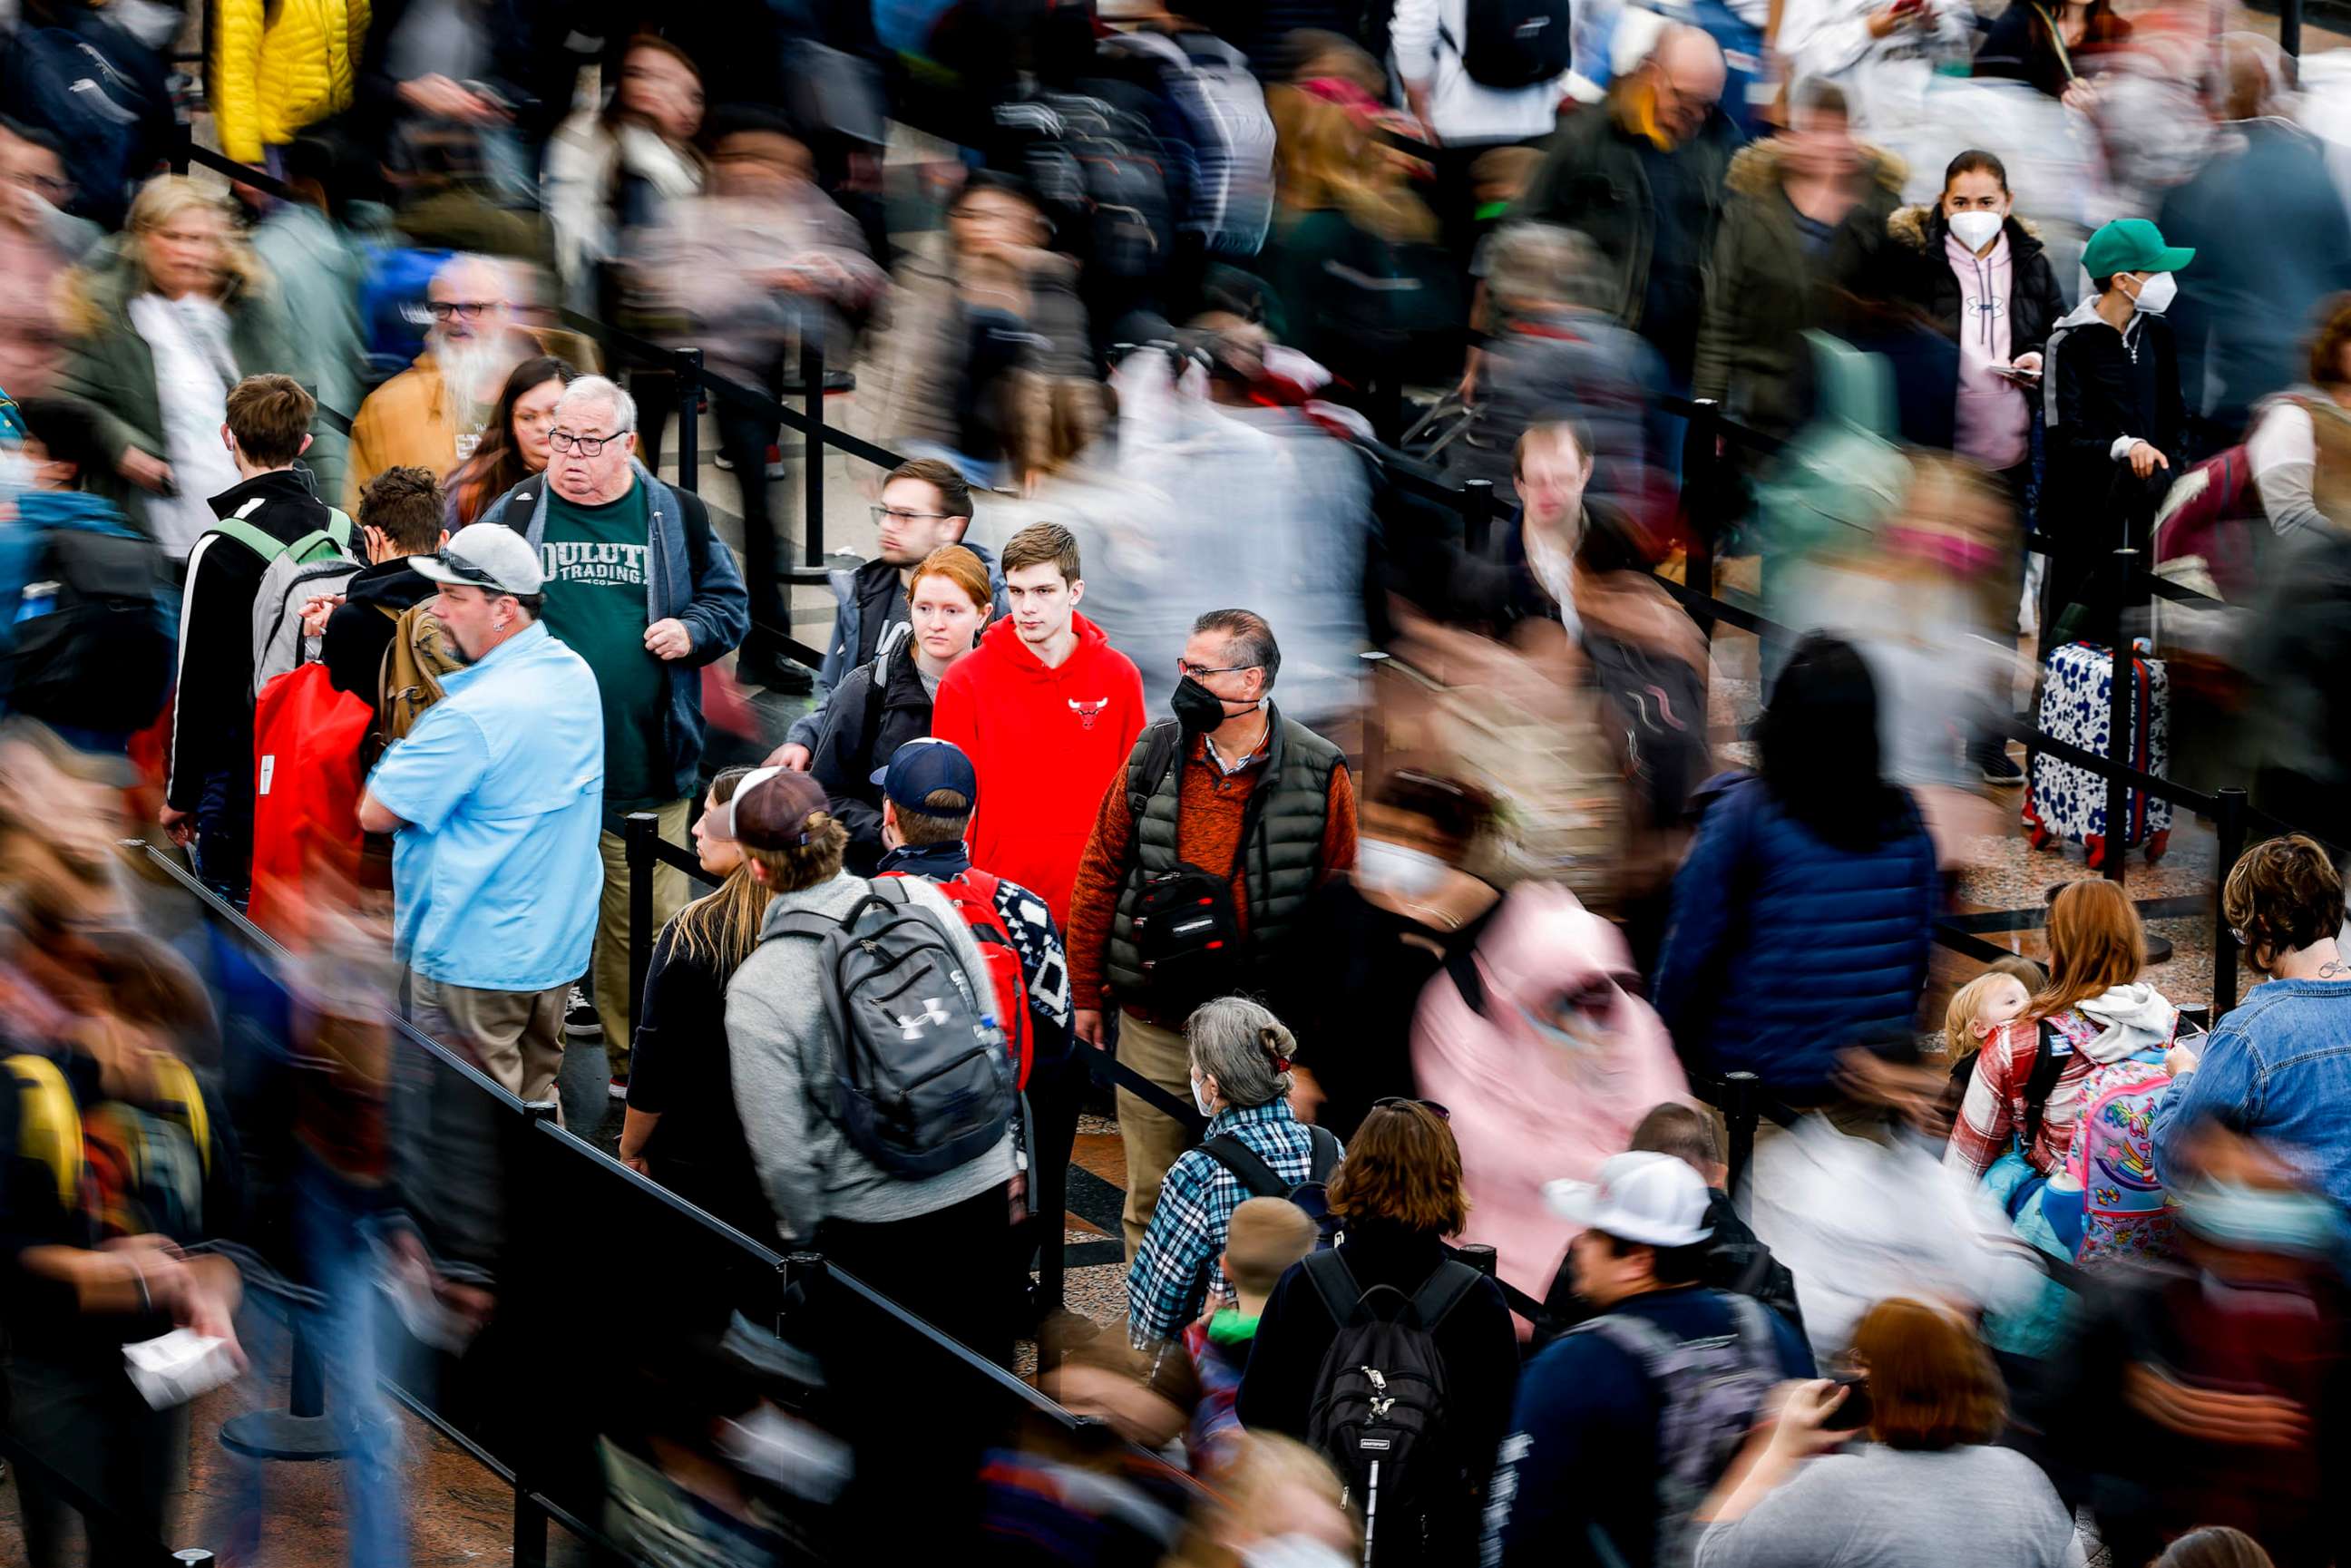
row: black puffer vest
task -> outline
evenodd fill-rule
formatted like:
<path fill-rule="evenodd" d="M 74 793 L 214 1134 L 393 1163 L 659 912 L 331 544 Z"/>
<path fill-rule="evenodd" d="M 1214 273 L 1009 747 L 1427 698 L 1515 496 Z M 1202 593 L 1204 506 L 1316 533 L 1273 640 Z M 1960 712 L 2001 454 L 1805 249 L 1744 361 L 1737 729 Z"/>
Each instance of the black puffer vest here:
<path fill-rule="evenodd" d="M 1332 769 L 1346 765 L 1343 752 L 1312 731 L 1283 718 L 1270 704 L 1271 747 L 1245 809 L 1241 858 L 1250 968 L 1259 968 L 1278 950 L 1315 887 L 1327 817 Z M 1132 930 L 1137 899 L 1147 877 L 1177 868 L 1180 789 L 1191 743 L 1165 719 L 1144 729 L 1130 756 L 1125 777 L 1134 821 L 1134 852 L 1118 897 L 1105 969 L 1111 988 L 1128 1004 L 1144 1001 L 1147 990 Z M 1174 737 L 1170 760 L 1154 788 L 1148 776 L 1155 739 L 1165 734 Z"/>

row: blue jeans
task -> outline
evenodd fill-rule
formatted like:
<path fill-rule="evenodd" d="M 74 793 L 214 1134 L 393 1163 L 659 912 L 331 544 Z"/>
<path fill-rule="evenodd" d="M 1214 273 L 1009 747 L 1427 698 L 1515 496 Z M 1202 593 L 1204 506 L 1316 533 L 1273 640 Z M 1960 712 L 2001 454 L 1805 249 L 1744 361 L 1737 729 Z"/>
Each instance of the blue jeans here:
<path fill-rule="evenodd" d="M 249 769 L 217 772 L 208 776 L 193 815 L 196 837 L 192 854 L 197 875 L 215 894 L 242 911 L 249 899 L 254 817 L 254 781 Z"/>

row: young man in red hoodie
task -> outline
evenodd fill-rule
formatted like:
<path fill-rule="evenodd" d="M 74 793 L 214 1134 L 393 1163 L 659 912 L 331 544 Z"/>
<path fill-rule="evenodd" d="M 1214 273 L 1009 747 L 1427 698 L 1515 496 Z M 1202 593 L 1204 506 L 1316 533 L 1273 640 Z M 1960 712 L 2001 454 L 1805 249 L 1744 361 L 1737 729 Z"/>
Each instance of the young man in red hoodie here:
<path fill-rule="evenodd" d="M 1075 612 L 1084 590 L 1076 538 L 1060 525 L 1040 522 L 1019 530 L 1005 544 L 1000 565 L 1012 613 L 988 629 L 977 651 L 951 666 L 935 693 L 931 734 L 961 747 L 977 769 L 980 805 L 967 831 L 972 861 L 1043 897 L 1058 925 L 1066 926 L 1076 873 L 1105 790 L 1120 774 L 1145 719 L 1141 679 L 1134 662 L 1110 646 L 1102 630 Z"/>

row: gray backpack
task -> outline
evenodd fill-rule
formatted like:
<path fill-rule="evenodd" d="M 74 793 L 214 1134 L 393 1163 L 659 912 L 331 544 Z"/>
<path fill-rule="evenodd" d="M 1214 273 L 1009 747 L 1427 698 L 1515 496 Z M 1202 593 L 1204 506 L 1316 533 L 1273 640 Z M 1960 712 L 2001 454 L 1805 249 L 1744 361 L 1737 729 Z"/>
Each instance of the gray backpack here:
<path fill-rule="evenodd" d="M 254 679 L 251 695 L 256 700 L 271 680 L 319 657 L 319 639 L 307 637 L 302 628 L 302 609 L 311 598 L 343 593 L 363 565 L 350 555 L 352 519 L 340 509 L 330 507 L 328 526 L 287 544 L 249 523 L 233 517 L 215 523 L 214 530 L 246 547 L 266 562 L 254 601 L 253 623 Z"/>
<path fill-rule="evenodd" d="M 883 877 L 841 919 L 805 911 L 782 916 L 771 936 L 806 938 L 820 943 L 824 1001 L 835 1051 L 831 1116 L 854 1149 L 888 1175 L 916 1180 L 945 1174 L 985 1155 L 1006 1136 L 1016 1096 L 992 991 L 967 973 L 942 920 L 914 901 L 904 879 Z"/>
<path fill-rule="evenodd" d="M 1659 1403 L 1655 1563 L 1658 1568 L 1679 1568 L 1691 1563 L 1701 1530 L 1691 1518 L 1731 1463 L 1783 1375 L 1767 1310 L 1748 1295 L 1727 1295 L 1734 1326 L 1731 1333 L 1678 1341 L 1645 1317 L 1609 1313 L 1585 1322 L 1571 1333 L 1597 1333 L 1637 1360 Z"/>

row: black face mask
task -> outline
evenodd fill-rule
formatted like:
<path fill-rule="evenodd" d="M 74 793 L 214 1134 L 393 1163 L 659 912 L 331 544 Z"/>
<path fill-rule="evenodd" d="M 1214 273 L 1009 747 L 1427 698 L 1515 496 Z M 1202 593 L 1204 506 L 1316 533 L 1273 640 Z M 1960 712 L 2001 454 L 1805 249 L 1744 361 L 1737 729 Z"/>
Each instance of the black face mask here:
<path fill-rule="evenodd" d="M 1188 674 L 1181 677 L 1170 699 L 1170 706 L 1182 731 L 1187 734 L 1210 732 L 1217 728 L 1228 717 L 1224 701 Z"/>

